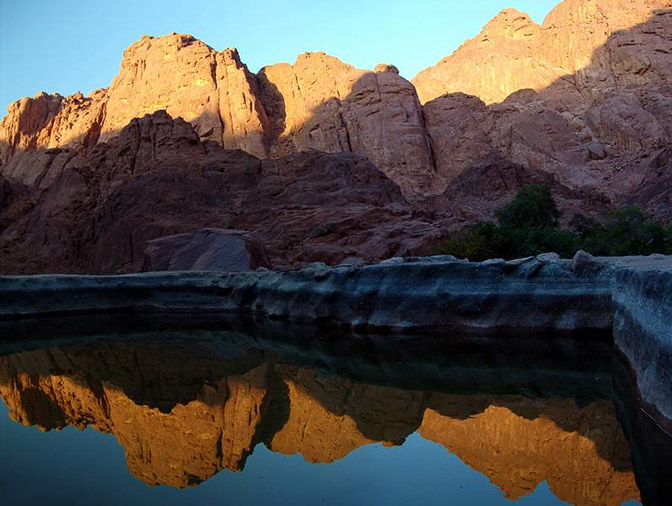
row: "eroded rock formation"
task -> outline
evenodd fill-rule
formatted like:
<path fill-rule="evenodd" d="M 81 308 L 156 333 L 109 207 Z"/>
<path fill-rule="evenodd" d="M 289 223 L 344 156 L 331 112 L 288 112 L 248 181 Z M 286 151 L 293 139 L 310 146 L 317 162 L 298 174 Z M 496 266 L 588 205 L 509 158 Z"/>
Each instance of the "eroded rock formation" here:
<path fill-rule="evenodd" d="M 538 26 L 526 14 L 507 9 L 491 21 L 477 37 L 408 83 L 391 64 L 380 64 L 372 71 L 357 69 L 323 53 L 304 53 L 292 64 L 272 64 L 253 75 L 233 48 L 218 52 L 187 34 L 144 37 L 126 50 L 119 73 L 109 88 L 84 96 L 39 95 L 14 102 L 0 125 L 0 175 L 11 185 L 11 210 L 0 208 L 6 272 L 42 272 L 52 269 L 38 257 L 58 258 L 59 270 L 102 272 L 137 270 L 146 241 L 167 234 L 193 231 L 206 226 L 231 227 L 257 232 L 279 264 L 323 260 L 334 264 L 352 256 L 376 259 L 418 251 L 446 232 L 475 221 L 493 218 L 493 210 L 524 184 L 540 181 L 551 186 L 568 223 L 576 212 L 591 215 L 622 204 L 637 204 L 661 220 L 672 219 L 671 157 L 672 119 L 672 3 L 668 0 L 564 0 Z M 65 262 L 60 257 L 64 238 L 74 238 Z M 186 119 L 169 126 L 158 110 Z M 118 262 L 89 259 L 113 250 Z M 178 199 L 188 203 L 185 216 L 173 203 Z M 212 184 L 217 171 L 231 181 Z M 121 213 L 142 207 L 142 218 Z M 374 165 L 387 177 L 370 177 Z M 242 150 L 263 160 L 224 150 Z M 20 214 L 33 206 L 32 218 Z M 137 120 L 150 112 L 154 120 Z"/>
<path fill-rule="evenodd" d="M 669 109 L 671 91 L 669 86 L 672 48 L 672 3 L 668 0 L 621 1 L 567 0 L 558 5 L 539 27 L 524 13 L 510 9 L 495 17 L 476 38 L 464 43 L 455 53 L 417 75 L 413 81 L 424 104 L 426 124 L 436 152 L 437 174 L 448 183 L 493 151 L 525 168 L 549 172 L 559 181 L 576 189 L 592 189 L 618 203 L 635 197 L 637 187 L 645 180 L 657 179 L 648 168 L 660 162 L 652 162 L 672 140 Z M 667 194 L 669 186 L 665 185 L 662 193 Z"/>
<path fill-rule="evenodd" d="M 330 152 L 357 152 L 367 157 L 401 187 L 408 194 L 427 193 L 433 191 L 434 173 L 430 141 L 424 126 L 423 114 L 414 87 L 389 66 L 380 66 L 373 72 L 357 69 L 323 53 L 307 53 L 299 56 L 294 65 L 280 64 L 264 67 L 259 74 L 263 102 L 270 113 L 273 150 L 279 154 L 310 148 Z"/>
<path fill-rule="evenodd" d="M 354 154 L 309 152 L 263 161 L 242 151 L 226 150 L 214 142 L 201 141 L 189 123 L 171 118 L 163 111 L 133 121 L 114 138 L 85 152 L 75 148 L 27 151 L 18 156 L 33 156 L 36 160 L 29 166 L 9 164 L 3 168 L 8 179 L 26 190 L 22 193 L 8 188 L 7 200 L 16 194 L 17 203 L 0 210 L 0 216 L 7 214 L 8 226 L 0 234 L 0 272 L 125 272 L 140 270 L 147 241 L 172 234 L 191 232 L 205 227 L 244 230 L 254 233 L 269 251 L 273 265 L 311 261 L 337 263 L 350 255 L 370 260 L 417 253 L 442 234 L 436 225 L 416 218 L 397 186 L 366 159 Z M 22 203 L 23 216 L 16 217 L 18 203 Z"/>
<path fill-rule="evenodd" d="M 355 152 L 367 157 L 400 186 L 406 195 L 438 193 L 458 174 L 493 151 L 527 167 L 546 170 L 574 186 L 598 188 L 617 171 L 620 185 L 600 189 L 613 197 L 631 189 L 636 181 L 622 181 L 638 174 L 637 160 L 620 158 L 655 149 L 670 141 L 670 25 L 670 0 L 564 0 L 538 26 L 524 13 L 508 8 L 491 20 L 477 37 L 464 43 L 455 53 L 417 75 L 411 84 L 400 76 L 395 66 L 381 63 L 374 71 L 359 70 L 323 53 L 304 53 L 292 65 L 283 63 L 264 67 L 257 76 L 249 72 L 234 48 L 218 52 L 189 35 L 173 34 L 160 37 L 144 37 L 125 51 L 120 71 L 108 89 L 95 92 L 89 97 L 42 94 L 13 103 L 0 128 L 0 159 L 4 164 L 23 150 L 93 144 L 115 136 L 131 119 L 163 109 L 192 123 L 201 139 L 212 139 L 228 149 L 242 149 L 258 157 L 279 156 L 309 148 L 330 152 Z"/>
<path fill-rule="evenodd" d="M 322 263 L 313 263 L 301 270 L 269 270 L 234 272 L 163 272 L 118 276 L 60 276 L 56 275 L 0 277 L 0 321 L 51 315 L 106 314 L 117 312 L 173 311 L 269 318 L 275 320 L 353 329 L 359 332 L 437 335 L 438 340 L 447 340 L 455 332 L 482 335 L 527 335 L 541 333 L 575 335 L 591 339 L 608 339 L 613 317 L 612 298 L 613 268 L 595 259 L 590 266 L 559 259 L 553 253 L 507 262 L 497 259 L 479 263 L 458 260 L 451 256 L 395 258 L 361 268 L 345 265 L 332 268 Z"/>
<path fill-rule="evenodd" d="M 547 16 L 542 25 L 536 24 L 526 13 L 513 9 L 505 9 L 489 22 L 475 38 L 467 41 L 456 51 L 433 66 L 420 72 L 413 80 L 423 104 L 445 94 L 461 92 L 478 97 L 487 104 L 499 103 L 516 91 L 527 89 L 541 91 L 560 79 L 565 78 L 583 94 L 598 93 L 608 87 L 667 81 L 670 75 L 669 57 L 666 51 L 670 41 L 665 37 L 666 15 L 664 9 L 672 8 L 672 2 L 664 0 L 566 0 L 559 3 Z"/>

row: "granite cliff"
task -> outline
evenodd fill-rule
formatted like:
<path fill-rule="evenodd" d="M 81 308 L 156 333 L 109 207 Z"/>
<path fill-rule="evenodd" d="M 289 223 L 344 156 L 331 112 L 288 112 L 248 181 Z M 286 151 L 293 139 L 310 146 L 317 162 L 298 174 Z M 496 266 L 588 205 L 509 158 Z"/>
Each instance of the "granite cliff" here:
<path fill-rule="evenodd" d="M 633 202 L 664 221 L 672 218 L 671 163 L 672 69 L 672 3 L 668 0 L 564 0 L 538 25 L 523 13 L 509 9 L 494 18 L 477 37 L 408 82 L 392 64 L 382 64 L 371 70 L 357 69 L 323 53 L 304 53 L 293 64 L 279 63 L 250 73 L 236 49 L 217 51 L 189 35 L 146 36 L 126 49 L 118 75 L 108 88 L 67 97 L 42 93 L 13 103 L 0 125 L 0 245 L 6 259 L 2 272 L 86 271 L 109 272 L 136 270 L 145 242 L 169 233 L 188 232 L 207 226 L 231 226 L 229 216 L 284 217 L 260 238 L 287 244 L 268 245 L 279 263 L 319 260 L 338 262 L 352 255 L 375 259 L 427 249 L 446 231 L 492 216 L 495 209 L 525 184 L 542 182 L 554 188 L 567 223 L 576 212 L 594 215 L 607 208 Z M 317 182 L 326 176 L 333 204 L 311 201 L 313 226 L 305 227 L 306 192 L 322 193 Z M 194 173 L 220 173 L 236 194 L 218 201 L 212 184 Z M 120 225 L 115 213 L 129 206 L 144 206 L 143 226 Z M 53 253 L 42 250 L 69 237 L 78 237 L 64 255 L 78 260 L 44 263 Z M 150 192 L 188 203 L 186 217 L 149 197 Z M 92 261 L 88 257 L 109 247 L 125 250 L 118 262 Z M 268 190 L 239 191 L 240 167 L 248 163 L 247 180 Z M 283 180 L 283 174 L 297 170 L 308 177 L 298 186 Z M 88 221 L 88 238 L 61 230 Z M 113 237 L 99 238 L 96 226 L 108 221 Z M 248 229 L 259 220 L 240 220 L 238 226 Z M 149 122 L 164 125 L 158 138 Z M 332 166 L 347 166 L 349 180 Z M 45 205 L 52 224 L 45 228 Z M 168 127 L 166 118 L 164 111 L 177 123 Z M 262 167 L 251 180 L 251 166 Z M 72 199 L 87 203 L 64 207 Z M 30 241 L 32 248 L 20 247 L 20 241 Z M 375 181 L 368 174 L 379 168 Z"/>

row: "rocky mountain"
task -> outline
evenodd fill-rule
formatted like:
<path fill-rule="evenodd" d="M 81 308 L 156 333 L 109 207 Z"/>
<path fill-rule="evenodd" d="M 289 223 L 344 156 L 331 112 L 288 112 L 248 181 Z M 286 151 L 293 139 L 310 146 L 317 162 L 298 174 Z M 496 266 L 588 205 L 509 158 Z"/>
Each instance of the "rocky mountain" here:
<path fill-rule="evenodd" d="M 672 2 L 668 0 L 566 0 L 558 5 L 547 17 L 542 25 L 535 24 L 526 14 L 509 9 L 496 16 L 476 38 L 468 41 L 450 56 L 418 74 L 413 80 L 424 106 L 426 125 L 433 142 L 438 172 L 451 181 L 489 153 L 496 152 L 511 162 L 550 173 L 560 182 L 572 187 L 599 192 L 613 203 L 630 202 L 640 193 L 640 186 L 660 176 L 651 174 L 652 167 L 670 167 L 660 157 L 672 141 L 671 105 L 672 31 Z M 672 203 L 669 185 L 659 187 L 662 201 L 645 203 L 653 213 L 669 217 Z"/>
<path fill-rule="evenodd" d="M 393 65 L 381 64 L 372 71 L 357 69 L 323 53 L 304 53 L 292 64 L 275 64 L 250 73 L 236 49 L 215 50 L 189 35 L 146 36 L 125 50 L 119 73 L 108 89 L 65 97 L 43 93 L 12 103 L 0 125 L 0 247 L 7 258 L 3 271 L 37 272 L 51 267 L 35 259 L 59 241 L 70 240 L 67 269 L 117 272 L 135 268 L 145 241 L 166 233 L 192 231 L 208 225 L 264 227 L 244 214 L 262 220 L 282 216 L 261 238 L 280 241 L 269 248 L 279 262 L 328 260 L 361 254 L 370 259 L 430 246 L 442 232 L 492 216 L 494 209 L 526 183 L 542 181 L 554 187 L 567 223 L 575 212 L 595 214 L 606 208 L 635 202 L 659 219 L 672 220 L 672 157 L 672 0 L 563 0 L 539 26 L 518 10 L 504 10 L 454 53 L 407 82 Z M 129 193 L 150 217 L 132 239 L 111 210 L 129 209 Z M 318 187 L 326 172 L 335 201 L 313 201 L 312 229 L 295 206 Z M 172 141 L 157 144 L 152 137 L 158 110 L 178 121 L 170 128 Z M 221 185 L 235 187 L 237 195 L 218 200 L 210 183 L 198 178 L 220 172 Z M 251 181 L 262 190 L 248 186 L 249 193 L 239 193 L 240 166 L 262 166 Z M 282 175 L 297 170 L 307 177 L 299 192 L 282 191 Z M 169 193 L 173 199 L 188 202 L 186 216 L 149 197 Z M 90 256 L 109 249 L 124 250 L 120 261 L 91 263 Z M 88 203 L 61 213 L 60 205 L 76 196 Z M 104 217 L 109 217 L 110 239 L 97 243 Z M 349 237 L 361 222 L 371 239 Z M 331 174 L 332 165 L 347 166 L 349 175 Z M 72 235 L 69 229 L 89 226 L 89 232 Z M 373 181 L 368 174 L 376 167 L 382 172 Z M 369 207 L 365 213 L 356 205 L 364 199 Z M 50 225 L 40 218 L 50 208 Z M 279 207 L 267 207 L 270 195 Z M 91 213 L 95 207 L 98 221 L 91 222 Z"/>
<path fill-rule="evenodd" d="M 146 241 L 207 226 L 252 231 L 270 252 L 272 265 L 314 261 L 339 262 L 350 256 L 373 260 L 381 257 L 417 253 L 429 240 L 440 236 L 439 226 L 416 218 L 397 186 L 365 158 L 354 154 L 330 154 L 313 151 L 263 161 L 242 151 L 226 150 L 212 141 L 201 141 L 190 123 L 172 119 L 164 111 L 133 120 L 116 137 L 91 149 L 86 155 L 73 148 L 26 152 L 23 156 L 36 155 L 31 172 L 21 172 L 19 167 L 9 175 L 16 186 L 9 188 L 5 201 L 16 198 L 24 211 L 2 230 L 0 268 L 5 272 L 124 272 L 141 270 Z"/>

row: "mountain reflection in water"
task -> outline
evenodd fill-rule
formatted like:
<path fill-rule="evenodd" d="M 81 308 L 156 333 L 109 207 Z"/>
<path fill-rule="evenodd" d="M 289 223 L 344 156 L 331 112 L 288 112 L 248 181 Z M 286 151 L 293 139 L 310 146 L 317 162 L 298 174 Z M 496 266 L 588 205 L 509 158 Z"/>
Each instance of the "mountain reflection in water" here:
<path fill-rule="evenodd" d="M 445 448 L 500 488 L 506 498 L 514 500 L 528 495 L 544 481 L 559 500 L 581 505 L 617 505 L 640 498 L 630 461 L 630 451 L 605 387 L 604 372 L 599 366 L 580 372 L 544 370 L 545 377 L 565 376 L 569 387 L 535 382 L 534 370 L 525 375 L 514 363 L 492 367 L 465 362 L 458 352 L 453 362 L 434 367 L 429 364 L 389 363 L 368 358 L 366 353 L 325 358 L 324 354 L 289 353 L 233 332 L 218 332 L 214 337 L 206 332 L 197 339 L 159 341 L 101 342 L 16 351 L 0 356 L 0 393 L 14 421 L 46 431 L 71 426 L 113 434 L 125 451 L 128 468 L 132 475 L 150 485 L 167 485 L 180 488 L 196 486 L 224 469 L 243 472 L 248 457 L 260 443 L 280 454 L 298 454 L 311 463 L 330 463 L 343 458 L 361 446 L 379 442 L 386 446 L 403 445 L 406 438 L 414 433 Z M 515 380 L 503 388 L 495 387 L 498 374 Z M 425 382 L 432 388 L 418 388 Z"/>

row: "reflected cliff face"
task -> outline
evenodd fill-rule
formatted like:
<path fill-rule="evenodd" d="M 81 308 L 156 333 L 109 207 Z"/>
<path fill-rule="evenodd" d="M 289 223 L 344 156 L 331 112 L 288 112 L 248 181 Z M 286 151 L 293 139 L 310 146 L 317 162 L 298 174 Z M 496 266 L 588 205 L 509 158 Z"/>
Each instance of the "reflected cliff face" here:
<path fill-rule="evenodd" d="M 463 463 L 487 477 L 510 501 L 529 495 L 544 481 L 559 500 L 581 505 L 616 504 L 640 499 L 631 464 L 629 447 L 614 412 L 611 400 L 594 388 L 599 372 L 590 369 L 580 380 L 573 373 L 574 390 L 579 391 L 582 380 L 591 395 L 586 400 L 575 396 L 530 396 L 536 386 L 521 380 L 528 392 L 497 392 L 490 388 L 492 374 L 522 375 L 520 370 L 496 368 L 483 373 L 484 383 L 474 380 L 467 392 L 454 391 L 466 368 L 464 361 L 452 368 L 444 364 L 446 388 L 441 388 L 434 371 L 432 388 L 417 388 L 424 380 L 419 372 L 408 388 L 385 381 L 395 364 L 367 364 L 366 374 L 333 374 L 343 361 L 352 369 L 356 360 L 334 359 L 330 371 L 304 358 L 292 360 L 257 343 L 253 349 L 219 335 L 216 348 L 212 340 L 164 343 L 146 342 L 121 343 L 109 342 L 18 351 L 0 356 L 0 393 L 13 421 L 45 431 L 71 426 L 112 434 L 123 448 L 130 474 L 150 485 L 167 485 L 179 488 L 196 486 L 223 470 L 244 471 L 248 458 L 259 444 L 278 454 L 300 454 L 306 462 L 327 464 L 341 460 L 362 446 L 381 442 L 380 453 L 403 444 L 414 433 L 459 457 Z"/>

